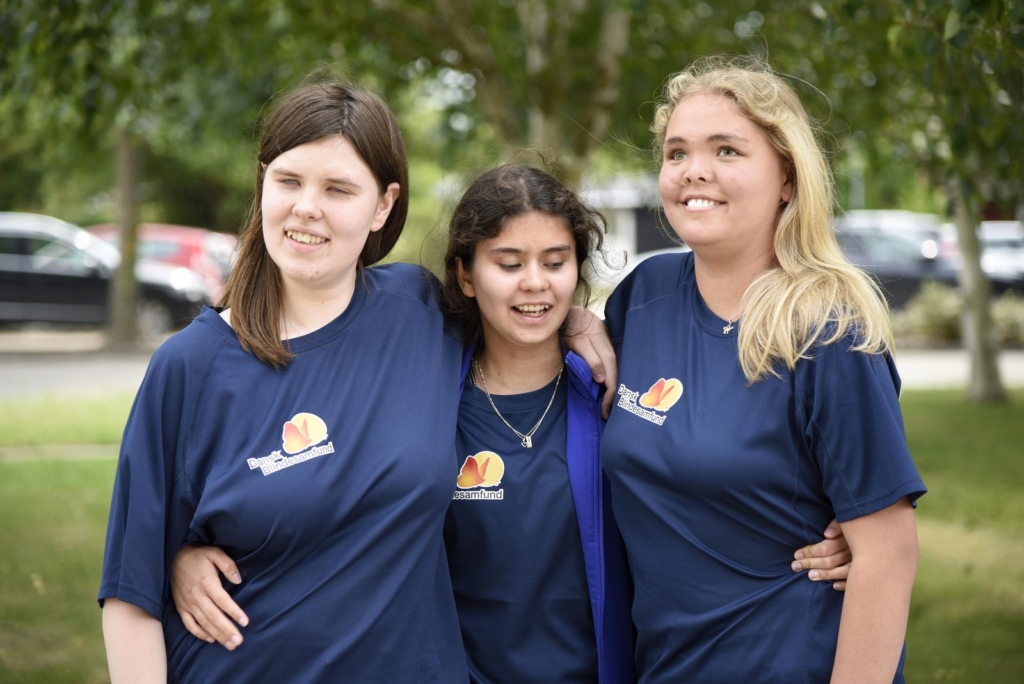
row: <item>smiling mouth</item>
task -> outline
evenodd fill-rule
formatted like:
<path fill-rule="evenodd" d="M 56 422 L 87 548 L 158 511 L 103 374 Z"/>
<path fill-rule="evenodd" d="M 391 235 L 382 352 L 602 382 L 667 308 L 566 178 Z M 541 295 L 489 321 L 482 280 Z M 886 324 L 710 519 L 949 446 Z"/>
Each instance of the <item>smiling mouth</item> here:
<path fill-rule="evenodd" d="M 316 245 L 321 244 L 327 241 L 326 238 L 305 233 L 290 230 L 286 230 L 285 233 L 287 237 L 300 243 Z"/>
<path fill-rule="evenodd" d="M 551 309 L 551 307 L 547 305 L 520 305 L 512 307 L 516 312 L 526 316 L 537 317 L 541 316 Z"/>
<path fill-rule="evenodd" d="M 706 209 L 716 207 L 725 203 L 704 199 L 695 199 L 686 200 L 685 204 L 688 208 L 695 209 Z"/>

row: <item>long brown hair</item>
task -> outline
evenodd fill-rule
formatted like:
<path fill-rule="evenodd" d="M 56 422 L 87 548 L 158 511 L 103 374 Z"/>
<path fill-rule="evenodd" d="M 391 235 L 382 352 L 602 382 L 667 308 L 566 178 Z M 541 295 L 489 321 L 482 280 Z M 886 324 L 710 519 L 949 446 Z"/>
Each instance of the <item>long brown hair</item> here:
<path fill-rule="evenodd" d="M 505 164 L 482 174 L 466 190 L 455 209 L 450 221 L 442 290 L 445 311 L 462 322 L 464 338 L 467 343 L 475 343 L 478 348 L 482 345 L 482 322 L 477 302 L 463 293 L 458 281 L 457 264 L 460 259 L 465 270 L 471 270 L 477 243 L 498 236 L 507 220 L 535 209 L 565 221 L 573 237 L 577 262 L 577 300 L 584 305 L 590 300 L 591 287 L 585 277 L 584 266 L 595 253 L 601 253 L 605 224 L 603 216 L 583 203 L 574 192 L 552 176 L 532 167 L 516 164 Z"/>
<path fill-rule="evenodd" d="M 403 230 L 408 210 L 408 166 L 403 138 L 393 113 L 379 96 L 363 88 L 341 81 L 328 81 L 302 86 L 282 96 L 263 123 L 257 159 L 255 193 L 247 222 L 240 235 L 240 251 L 220 304 L 230 308 L 232 326 L 243 348 L 253 353 L 261 360 L 277 368 L 283 367 L 293 356 L 280 339 L 283 295 L 280 271 L 269 255 L 263 237 L 262 199 L 265 169 L 279 155 L 298 146 L 334 136 L 342 136 L 347 139 L 375 176 L 380 194 L 392 183 L 399 183 L 400 191 L 382 228 L 370 234 L 357 262 L 359 270 L 381 260 L 391 251 Z"/>

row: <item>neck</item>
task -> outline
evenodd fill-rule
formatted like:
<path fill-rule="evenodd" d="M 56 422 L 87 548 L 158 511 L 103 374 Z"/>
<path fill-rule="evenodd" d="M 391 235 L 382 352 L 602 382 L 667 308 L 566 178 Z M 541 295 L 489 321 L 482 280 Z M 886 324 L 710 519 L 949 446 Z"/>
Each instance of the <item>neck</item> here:
<path fill-rule="evenodd" d="M 285 284 L 281 321 L 281 339 L 291 339 L 303 336 L 322 328 L 342 314 L 350 303 L 355 290 L 355 273 L 353 277 L 336 286 L 324 289 L 307 289 Z"/>
<path fill-rule="evenodd" d="M 541 345 L 533 345 L 525 347 L 488 343 L 486 334 L 483 348 L 477 352 L 476 357 L 486 380 L 488 391 L 493 395 L 519 394 L 537 390 L 552 382 L 562 368 L 563 362 L 559 340 L 555 337 Z"/>
<path fill-rule="evenodd" d="M 774 255 L 770 252 L 755 255 L 751 258 L 740 260 L 718 260 L 701 256 L 695 253 L 694 262 L 695 275 L 699 291 L 705 303 L 714 314 L 726 321 L 736 321 L 742 314 L 742 299 L 752 282 L 762 273 L 773 265 Z"/>

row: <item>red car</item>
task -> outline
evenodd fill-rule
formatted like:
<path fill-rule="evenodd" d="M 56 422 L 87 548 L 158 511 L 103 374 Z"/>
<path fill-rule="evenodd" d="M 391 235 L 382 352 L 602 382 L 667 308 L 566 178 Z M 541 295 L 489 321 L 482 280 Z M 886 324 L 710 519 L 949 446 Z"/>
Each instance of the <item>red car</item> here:
<path fill-rule="evenodd" d="M 144 223 L 139 225 L 139 238 L 137 258 L 161 262 L 184 267 L 197 274 L 202 278 L 215 304 L 219 299 L 232 265 L 237 241 L 235 236 L 200 228 L 154 223 Z M 89 227 L 91 233 L 117 246 L 120 241 L 120 227 L 115 224 L 102 224 Z"/>

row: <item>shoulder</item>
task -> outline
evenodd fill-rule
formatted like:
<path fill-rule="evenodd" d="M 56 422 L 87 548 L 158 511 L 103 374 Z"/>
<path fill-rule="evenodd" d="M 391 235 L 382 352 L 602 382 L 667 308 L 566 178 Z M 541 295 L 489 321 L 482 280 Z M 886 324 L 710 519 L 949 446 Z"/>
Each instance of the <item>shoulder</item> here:
<path fill-rule="evenodd" d="M 205 307 L 189 325 L 166 340 L 157 350 L 151 359 L 150 368 L 188 368 L 215 354 L 226 343 L 237 344 L 237 340 L 226 323 L 215 310 Z"/>
<path fill-rule="evenodd" d="M 816 343 L 808 350 L 807 357 L 799 362 L 796 369 L 798 384 L 818 395 L 837 395 L 845 397 L 845 402 L 856 403 L 860 398 L 881 395 L 898 401 L 901 385 L 901 380 L 891 353 L 886 350 L 875 352 L 863 350 L 863 341 L 856 330 L 849 330 L 834 340 L 828 341 L 833 335 L 826 329 L 822 335 L 823 342 Z"/>
<path fill-rule="evenodd" d="M 644 260 L 617 286 L 608 300 L 605 309 L 607 319 L 612 330 L 612 337 L 621 336 L 620 323 L 630 311 L 644 308 L 658 301 L 675 296 L 681 290 L 693 279 L 693 252 L 662 254 Z"/>
<path fill-rule="evenodd" d="M 439 296 L 440 282 L 430 271 L 418 265 L 402 263 L 394 263 L 367 268 L 364 272 L 368 290 L 386 296 L 406 300 L 411 303 L 417 303 L 424 308 L 440 315 Z"/>

